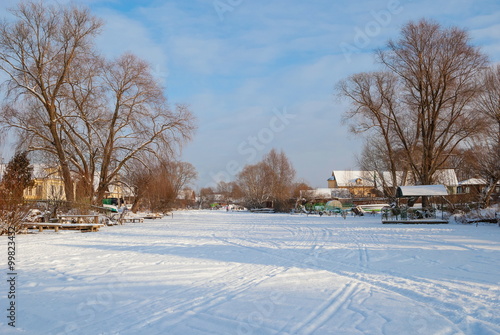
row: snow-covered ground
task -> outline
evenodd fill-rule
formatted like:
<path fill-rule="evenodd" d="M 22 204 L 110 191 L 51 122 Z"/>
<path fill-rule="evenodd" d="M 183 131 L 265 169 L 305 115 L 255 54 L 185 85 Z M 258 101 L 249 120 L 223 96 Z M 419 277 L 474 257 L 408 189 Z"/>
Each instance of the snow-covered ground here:
<path fill-rule="evenodd" d="M 0 334 L 344 334 L 500 334 L 500 227 L 492 224 L 466 225 L 382 225 L 379 217 L 338 217 L 210 211 L 185 211 L 163 219 L 103 228 L 98 233 L 48 232 L 17 236 L 16 329 L 7 325 L 7 283 L 5 279 L 0 284 L 3 315 L 0 319 Z M 2 253 L 7 256 L 7 237 L 2 237 Z M 8 272 L 4 265 L 3 277 Z"/>

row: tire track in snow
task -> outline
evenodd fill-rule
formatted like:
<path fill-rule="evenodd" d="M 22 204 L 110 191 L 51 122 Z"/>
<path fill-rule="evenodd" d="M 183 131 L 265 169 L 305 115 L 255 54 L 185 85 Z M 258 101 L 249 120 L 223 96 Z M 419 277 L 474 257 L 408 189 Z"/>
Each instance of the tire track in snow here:
<path fill-rule="evenodd" d="M 466 293 L 463 288 L 447 286 L 424 278 L 410 277 L 395 277 L 394 274 L 390 275 L 375 275 L 357 273 L 353 273 L 352 277 L 371 285 L 394 293 L 416 302 L 433 311 L 444 319 L 448 320 L 453 324 L 463 331 L 467 331 L 471 326 L 478 323 L 484 329 L 488 329 L 487 334 L 500 334 L 500 318 L 494 314 L 500 302 L 498 298 L 480 299 L 476 298 L 477 293 L 472 290 Z M 489 311 L 489 316 L 484 316 L 484 311 Z M 454 303 L 447 302 L 452 296 Z M 476 315 L 479 313 L 483 314 L 481 318 Z"/>
<path fill-rule="evenodd" d="M 191 283 L 189 288 L 175 293 L 170 299 L 177 296 L 181 298 L 192 296 L 194 294 L 196 297 L 181 301 L 176 304 L 170 304 L 165 310 L 164 299 L 156 299 L 152 305 L 150 300 L 147 306 L 150 309 L 156 309 L 159 311 L 153 314 L 148 319 L 129 326 L 122 331 L 128 332 L 132 329 L 139 330 L 146 325 L 150 325 L 154 323 L 160 323 L 162 329 L 169 329 L 196 315 L 200 315 L 203 313 L 210 314 L 209 310 L 214 307 L 237 297 L 244 292 L 281 273 L 287 270 L 286 268 L 278 268 L 274 266 L 266 265 L 258 265 L 258 268 L 253 267 L 249 268 L 247 264 L 238 264 L 238 265 L 226 271 L 220 271 L 216 277 L 212 277 L 209 283 L 215 286 L 209 293 L 202 296 L 196 295 L 202 286 L 206 290 L 207 281 L 199 281 L 195 284 Z M 228 238 L 218 237 L 212 234 L 212 238 L 230 245 L 241 247 L 241 245 L 228 242 Z"/>
<path fill-rule="evenodd" d="M 274 268 L 268 271 L 269 267 L 264 272 L 252 272 L 244 273 L 228 283 L 221 288 L 209 294 L 182 302 L 176 305 L 169 306 L 169 310 L 178 310 L 168 315 L 168 320 L 161 321 L 166 318 L 164 311 L 158 312 L 143 324 L 149 324 L 160 321 L 163 329 L 174 327 L 192 316 L 204 313 L 209 313 L 208 310 L 214 307 L 237 297 L 244 292 L 281 273 L 286 269 Z M 139 329 L 143 326 L 139 324 Z"/>
<path fill-rule="evenodd" d="M 318 329 L 331 318 L 347 303 L 351 300 L 352 296 L 358 292 L 359 288 L 359 282 L 350 282 L 331 294 L 326 301 L 313 311 L 300 323 L 291 328 L 289 332 L 291 334 L 302 334 L 306 335 L 311 334 Z"/>
<path fill-rule="evenodd" d="M 209 290 L 210 294 L 206 294 L 206 282 L 200 282 L 196 285 L 191 284 L 189 288 L 170 295 L 167 300 L 162 295 L 153 300 L 150 299 L 142 302 L 133 301 L 126 305 L 121 307 L 121 312 L 113 314 L 112 318 L 96 319 L 93 324 L 78 324 L 78 328 L 82 330 L 90 327 L 94 327 L 96 322 L 103 325 L 113 324 L 115 326 L 110 327 L 104 326 L 104 328 L 115 329 L 116 332 L 122 334 L 132 334 L 141 333 L 141 329 L 147 326 L 149 327 L 153 324 L 158 324 L 158 329 L 170 329 L 190 318 L 205 313 L 209 314 L 210 309 L 225 302 L 233 299 L 242 293 L 277 275 L 286 270 L 262 265 L 258 271 L 252 270 L 245 270 L 247 265 L 241 265 L 219 274 L 217 277 L 222 282 L 217 285 L 219 287 Z M 120 321 L 128 318 L 137 313 L 138 310 L 147 310 L 153 311 L 147 319 L 143 319 L 135 323 L 126 324 L 126 328 L 120 327 Z M 169 303 L 177 299 L 183 299 L 175 303 Z M 212 277 L 211 282 L 216 281 Z M 200 290 L 203 286 L 205 290 Z M 191 297 L 186 300 L 185 297 Z"/>
<path fill-rule="evenodd" d="M 289 249 L 285 250 L 288 255 L 281 255 L 282 248 L 271 251 L 264 250 L 256 247 L 222 239 L 224 241 L 232 245 L 247 248 L 258 251 L 272 257 L 280 259 L 285 262 L 286 266 L 292 267 L 295 266 L 300 268 L 305 265 L 309 268 L 328 271 L 346 279 L 367 285 L 370 287 L 375 287 L 384 292 L 390 292 L 397 295 L 414 302 L 419 307 L 434 311 L 434 312 L 452 325 L 456 325 L 464 321 L 455 316 L 460 314 L 455 311 L 457 306 L 452 304 L 448 306 L 431 294 L 428 295 L 423 292 L 416 291 L 420 287 L 419 283 L 403 277 L 395 279 L 406 281 L 406 285 L 414 285 L 415 291 L 397 285 L 392 278 L 386 281 L 371 279 L 381 277 L 385 278 L 392 277 L 383 272 L 376 271 L 370 276 L 366 276 L 362 272 L 367 269 L 346 262 L 336 261 L 345 267 L 350 268 L 352 272 L 344 270 L 339 270 L 337 264 L 328 259 L 317 257 L 314 262 L 308 261 L 309 255 Z M 488 324 L 491 322 L 480 320 Z M 310 242 L 318 243 L 316 241 L 310 240 Z M 249 242 L 245 240 L 240 240 L 243 242 Z M 460 329 L 457 326 L 456 330 Z"/>

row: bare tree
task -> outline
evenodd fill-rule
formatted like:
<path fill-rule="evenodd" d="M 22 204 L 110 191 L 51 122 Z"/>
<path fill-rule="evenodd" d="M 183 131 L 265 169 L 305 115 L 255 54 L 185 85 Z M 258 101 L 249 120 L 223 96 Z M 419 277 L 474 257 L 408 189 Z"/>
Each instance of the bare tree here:
<path fill-rule="evenodd" d="M 177 146 L 181 145 L 190 138 L 194 130 L 194 117 L 185 105 L 177 105 L 175 110 L 171 110 L 167 104 L 162 87 L 158 85 L 152 74 L 148 65 L 133 55 L 126 54 L 108 66 L 105 75 L 105 87 L 108 99 L 104 116 L 104 125 L 98 135 L 101 153 L 99 165 L 99 185 L 96 192 L 97 199 L 101 199 L 108 185 L 118 176 L 120 171 L 129 160 L 137 158 L 139 153 L 146 151 L 150 153 L 173 156 L 176 151 Z"/>
<path fill-rule="evenodd" d="M 131 192 L 133 199 L 131 211 L 136 212 L 139 208 L 140 203 L 145 197 L 149 190 L 149 186 L 153 180 L 153 174 L 151 161 L 148 162 L 144 157 L 140 160 L 131 160 L 127 165 L 124 171 L 122 180 L 126 186 Z"/>
<path fill-rule="evenodd" d="M 101 30 L 102 22 L 91 15 L 88 10 L 75 7 L 48 6 L 40 2 L 23 2 L 18 5 L 17 9 L 11 11 L 16 20 L 12 21 L 3 20 L 0 24 L 0 69 L 9 77 L 6 86 L 11 108 L 2 120 L 5 125 L 28 132 L 34 136 L 39 136 L 45 142 L 51 144 L 51 151 L 58 160 L 65 185 L 65 192 L 68 200 L 73 200 L 73 179 L 71 174 L 69 161 L 63 143 L 60 119 L 65 117 L 64 111 L 59 109 L 59 102 L 65 85 L 76 61 L 83 54 L 87 54 L 91 48 L 92 38 Z M 13 104 L 20 99 L 28 100 L 31 108 L 31 113 L 35 113 L 40 122 L 36 124 L 44 129 L 40 130 L 32 127 L 32 123 L 23 111 L 12 108 Z"/>
<path fill-rule="evenodd" d="M 231 183 L 229 182 L 220 181 L 217 185 L 217 193 L 221 195 L 222 196 L 225 203 L 229 203 L 230 199 L 231 199 L 232 187 Z"/>
<path fill-rule="evenodd" d="M 389 42 L 386 50 L 380 50 L 377 55 L 380 62 L 400 79 L 403 89 L 404 107 L 412 112 L 414 124 L 414 135 L 409 139 L 415 139 L 420 149 L 419 156 L 413 151 L 406 151 L 406 159 L 421 184 L 433 184 L 435 171 L 440 168 L 447 159 L 447 154 L 465 140 L 481 129 L 482 125 L 471 107 L 480 90 L 476 78 L 487 64 L 487 57 L 476 47 L 470 44 L 470 39 L 466 31 L 455 27 L 443 28 L 438 23 L 422 20 L 418 22 L 411 22 L 404 26 L 399 40 Z M 404 148 L 411 147 L 411 143 L 407 143 L 407 135 L 401 131 L 401 125 L 409 120 L 398 119 L 396 130 Z"/>
<path fill-rule="evenodd" d="M 168 177 L 168 182 L 172 185 L 172 189 L 176 198 L 181 190 L 188 187 L 193 182 L 198 178 L 198 174 L 195 167 L 191 163 L 185 162 L 173 161 L 169 161 L 164 163 L 164 168 L 167 173 Z"/>
<path fill-rule="evenodd" d="M 295 171 L 291 163 L 285 154 L 272 149 L 263 159 L 262 161 L 254 165 L 246 165 L 238 176 L 238 181 L 245 199 L 247 207 L 263 207 L 268 202 L 272 202 L 275 209 L 280 210 L 284 210 L 288 205 L 288 201 L 292 198 L 292 194 L 295 180 Z"/>
<path fill-rule="evenodd" d="M 291 162 L 283 151 L 278 152 L 273 148 L 263 159 L 270 189 L 270 195 L 271 199 L 274 203 L 274 208 L 280 211 L 287 209 L 290 198 L 291 200 L 294 185 L 296 172 Z"/>
<path fill-rule="evenodd" d="M 259 208 L 264 207 L 267 201 L 271 201 L 271 188 L 268 179 L 268 174 L 266 165 L 262 162 L 251 165 L 246 165 L 238 175 L 238 180 L 241 189 L 244 195 L 245 206 L 252 208 Z"/>
<path fill-rule="evenodd" d="M 142 166 L 141 171 L 134 170 L 129 173 L 129 183 L 134 186 L 135 200 L 131 211 L 136 211 L 141 201 L 146 202 L 150 210 L 167 211 L 171 209 L 175 202 L 181 190 L 187 187 L 197 178 L 197 174 L 196 170 L 192 164 L 186 162 L 168 161 L 156 161 L 156 163 L 150 163 L 144 166 L 142 162 L 136 162 Z"/>
<path fill-rule="evenodd" d="M 482 78 L 483 90 L 477 101 L 476 108 L 486 118 L 488 127 L 485 133 L 477 139 L 475 152 L 477 156 L 477 165 L 480 176 L 486 180 L 486 186 L 481 195 L 481 200 L 485 206 L 489 205 L 491 195 L 500 181 L 500 65 L 496 65 L 486 70 Z"/>
<path fill-rule="evenodd" d="M 299 182 L 294 183 L 293 188 L 292 194 L 293 198 L 298 199 L 300 199 L 301 190 L 302 191 L 312 190 L 313 189 L 309 184 L 304 181 L 301 181 Z"/>
<path fill-rule="evenodd" d="M 360 116 L 361 121 L 357 120 L 367 130 L 373 127 L 384 139 L 388 155 L 396 146 L 399 155 L 420 184 L 433 184 L 436 171 L 442 167 L 449 158 L 449 154 L 468 138 L 481 131 L 484 125 L 474 112 L 472 105 L 480 90 L 477 77 L 487 64 L 487 58 L 475 47 L 471 45 L 467 32 L 458 28 L 443 28 L 437 23 L 425 20 L 411 22 L 403 26 L 399 40 L 389 42 L 386 48 L 377 52 L 378 61 L 387 69 L 383 74 L 361 74 L 361 81 L 354 76 L 344 84 L 340 84 L 341 94 L 351 100 L 354 112 L 348 112 L 347 117 Z M 381 86 L 379 83 L 379 77 L 383 78 Z"/>
<path fill-rule="evenodd" d="M 412 116 L 404 115 L 400 106 L 398 95 L 401 89 L 397 77 L 389 72 L 376 72 L 355 74 L 347 79 L 340 81 L 337 87 L 339 96 L 348 98 L 351 102 L 351 108 L 344 114 L 343 122 L 352 121 L 351 132 L 358 134 L 367 133 L 364 149 L 361 160 L 362 168 L 368 171 L 376 171 L 383 185 L 384 191 L 388 196 L 395 196 L 395 189 L 398 185 L 398 170 L 405 169 L 404 158 L 398 151 L 399 143 L 396 128 L 400 126 L 400 133 L 404 134 L 407 145 L 407 153 L 415 150 L 416 140 L 410 136 L 411 131 L 406 128 L 407 123 L 397 124 L 399 118 L 410 120 Z M 389 176 L 385 176 L 385 171 L 389 172 Z"/>

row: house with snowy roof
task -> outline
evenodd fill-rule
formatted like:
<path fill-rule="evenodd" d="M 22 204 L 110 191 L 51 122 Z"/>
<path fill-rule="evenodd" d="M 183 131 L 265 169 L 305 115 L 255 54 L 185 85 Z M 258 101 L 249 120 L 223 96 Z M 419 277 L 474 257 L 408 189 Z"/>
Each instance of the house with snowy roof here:
<path fill-rule="evenodd" d="M 376 188 L 376 179 L 373 171 L 364 171 L 342 170 L 333 170 L 330 178 L 328 178 L 328 187 L 334 189 L 344 189 L 349 191 L 353 197 L 373 197 L 377 196 L 379 192 Z"/>
<path fill-rule="evenodd" d="M 458 189 L 458 193 L 465 194 L 479 194 L 486 188 L 488 184 L 486 180 L 482 178 L 472 178 L 459 182 Z M 494 194 L 500 194 L 500 183 L 498 183 L 493 191 Z"/>
<path fill-rule="evenodd" d="M 26 189 L 24 193 L 25 198 L 29 200 L 51 199 L 52 200 L 66 200 L 63 180 L 58 170 L 42 164 L 33 164 L 33 176 L 35 183 L 34 187 Z"/>

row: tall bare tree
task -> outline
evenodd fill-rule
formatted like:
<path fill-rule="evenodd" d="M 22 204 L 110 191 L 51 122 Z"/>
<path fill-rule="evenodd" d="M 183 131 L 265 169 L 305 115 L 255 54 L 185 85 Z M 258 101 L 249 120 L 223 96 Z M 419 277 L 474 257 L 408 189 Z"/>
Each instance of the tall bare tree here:
<path fill-rule="evenodd" d="M 267 168 L 263 162 L 251 165 L 246 165 L 238 175 L 238 181 L 244 196 L 245 206 L 252 208 L 259 208 L 264 207 L 267 201 L 271 201 L 271 190 L 268 181 Z"/>
<path fill-rule="evenodd" d="M 296 172 L 291 162 L 283 151 L 278 152 L 273 148 L 263 159 L 270 189 L 270 196 L 274 204 L 274 208 L 281 211 L 287 209 L 288 203 L 292 196 Z"/>
<path fill-rule="evenodd" d="M 131 160 L 126 166 L 123 172 L 122 181 L 125 185 L 125 188 L 128 189 L 133 199 L 131 210 L 135 212 L 138 210 L 142 200 L 144 199 L 148 192 L 149 186 L 154 180 L 154 170 L 155 166 L 152 160 L 143 157 L 139 160 Z"/>
<path fill-rule="evenodd" d="M 157 155 L 168 155 L 173 158 L 178 146 L 190 138 L 194 130 L 194 118 L 187 106 L 177 105 L 173 111 L 167 103 L 163 90 L 152 75 L 150 67 L 145 62 L 130 54 L 126 54 L 117 60 L 108 64 L 103 75 L 103 87 L 106 99 L 99 104 L 104 108 L 98 123 L 94 123 L 94 134 L 88 139 L 96 138 L 97 146 L 89 148 L 89 153 L 97 152 L 99 179 L 96 195 L 97 200 L 102 198 L 109 184 L 118 177 L 121 170 L 131 159 L 138 159 L 141 153 L 147 152 Z M 88 119 L 87 112 L 93 112 L 86 109 L 81 117 L 82 121 Z M 80 161 L 76 158 L 73 164 L 83 170 Z M 71 129 L 73 134 L 79 133 L 68 124 L 67 129 Z"/>
<path fill-rule="evenodd" d="M 398 96 L 400 89 L 398 79 L 395 75 L 389 72 L 377 72 L 373 73 L 359 73 L 339 82 L 337 88 L 339 96 L 348 98 L 351 102 L 351 107 L 343 116 L 343 122 L 353 121 L 350 130 L 355 134 L 367 133 L 361 161 L 362 168 L 371 171 L 376 171 L 385 191 L 388 196 L 394 196 L 398 181 L 397 171 L 406 169 L 402 155 L 398 153 L 400 146 L 396 129 L 398 127 L 397 120 L 404 116 L 397 113 L 402 113 Z M 406 138 L 407 152 L 413 152 L 416 144 L 415 138 L 410 137 L 410 131 L 405 128 L 408 124 L 404 123 L 398 126 Z M 386 176 L 385 171 L 391 174 Z"/>
<path fill-rule="evenodd" d="M 437 23 L 423 19 L 418 22 L 410 22 L 403 27 L 398 40 L 389 42 L 386 48 L 377 52 L 377 60 L 386 70 L 383 75 L 385 85 L 378 85 L 378 73 L 360 75 L 371 79 L 361 86 L 354 76 L 344 84 L 340 85 L 342 94 L 351 100 L 356 113 L 350 112 L 346 115 L 349 119 L 354 114 L 361 117 L 356 123 L 369 125 L 366 129 L 373 127 L 385 140 L 388 153 L 393 144 L 399 149 L 399 153 L 419 184 L 434 184 L 436 171 L 446 163 L 450 153 L 468 138 L 482 130 L 484 125 L 474 112 L 472 105 L 481 90 L 476 77 L 487 66 L 487 57 L 471 44 L 467 32 L 456 27 L 444 28 Z M 376 99 L 369 99 L 373 92 L 377 93 Z M 375 118 L 379 115 L 383 116 L 380 120 Z"/>
<path fill-rule="evenodd" d="M 486 70 L 482 78 L 483 90 L 477 101 L 476 107 L 477 111 L 486 118 L 487 128 L 483 136 L 477 138 L 475 151 L 477 158 L 477 166 L 479 174 L 485 180 L 487 184 L 481 195 L 481 200 L 485 206 L 489 205 L 491 196 L 500 180 L 500 64 Z"/>
<path fill-rule="evenodd" d="M 14 102 L 24 98 L 29 101 L 30 112 L 36 114 L 40 120 L 38 126 L 43 127 L 43 132 L 33 128 L 31 120 L 26 118 L 26 114 L 22 111 L 10 108 L 6 116 L 3 120 L 6 125 L 41 136 L 45 141 L 52 144 L 51 150 L 58 160 L 65 185 L 65 192 L 68 200 L 73 200 L 73 181 L 70 165 L 64 146 L 60 121 L 64 116 L 65 111 L 59 109 L 59 102 L 65 85 L 76 61 L 83 54 L 87 54 L 92 47 L 92 39 L 101 30 L 102 22 L 90 14 L 88 9 L 62 6 L 49 6 L 41 2 L 26 2 L 22 1 L 17 8 L 11 11 L 15 18 L 14 22 L 5 20 L 0 23 L 0 69 L 9 77 L 6 84 L 10 107 Z"/>

